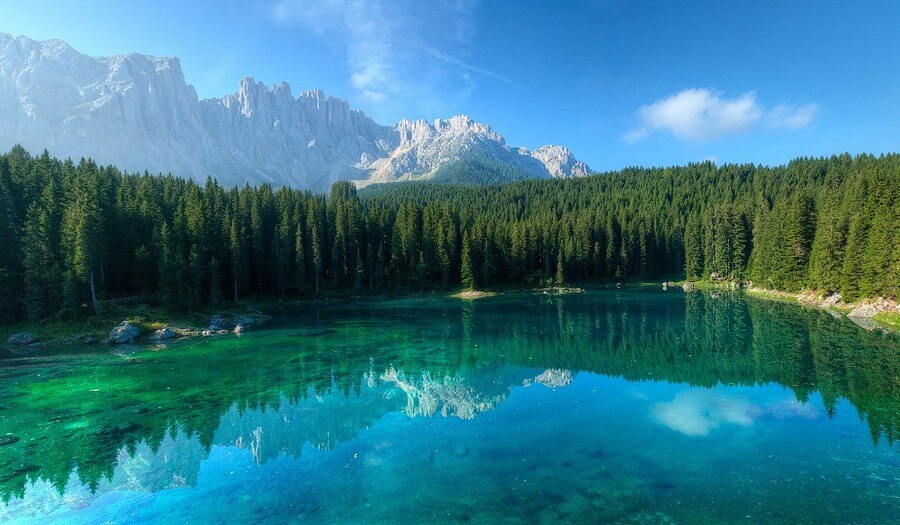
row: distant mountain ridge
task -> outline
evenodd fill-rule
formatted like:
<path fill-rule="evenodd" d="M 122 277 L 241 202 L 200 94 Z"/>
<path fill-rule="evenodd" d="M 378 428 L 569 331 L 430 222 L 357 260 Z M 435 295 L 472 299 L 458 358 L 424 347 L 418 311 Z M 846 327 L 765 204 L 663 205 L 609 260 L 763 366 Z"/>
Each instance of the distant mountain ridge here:
<path fill-rule="evenodd" d="M 429 179 L 444 165 L 471 158 L 485 158 L 536 178 L 585 176 L 592 171 L 562 146 L 546 146 L 532 151 L 508 146 L 503 137 L 488 126 L 461 115 L 432 122 L 403 120 L 393 126 L 383 126 L 342 100 L 312 89 L 294 96 L 285 82 L 270 88 L 245 76 L 236 93 L 217 98 L 200 100 L 194 88 L 186 82 L 178 59 L 154 57 L 134 53 L 109 57 L 88 57 L 60 40 L 39 41 L 0 33 L 0 149 L 6 150 L 18 143 L 33 151 L 47 149 L 56 156 L 87 157 L 132 171 L 168 172 L 202 181 L 210 175 L 227 185 L 270 183 L 322 192 L 337 180 L 354 180 L 360 186 L 377 182 Z"/>

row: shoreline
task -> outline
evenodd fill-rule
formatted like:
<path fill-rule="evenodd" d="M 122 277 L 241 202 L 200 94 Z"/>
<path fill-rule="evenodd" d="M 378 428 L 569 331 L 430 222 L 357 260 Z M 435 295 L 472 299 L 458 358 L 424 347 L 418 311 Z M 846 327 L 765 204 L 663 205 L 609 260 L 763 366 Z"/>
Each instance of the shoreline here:
<path fill-rule="evenodd" d="M 809 291 L 799 292 L 788 292 L 755 287 L 737 289 L 747 295 L 758 299 L 799 305 L 814 308 L 828 312 L 839 318 L 845 318 L 853 322 L 862 328 L 870 331 L 877 329 L 900 334 L 900 305 L 891 301 L 881 298 L 877 299 L 865 299 L 849 303 L 843 302 L 833 296 L 826 297 Z M 886 309 L 875 309 L 874 315 L 854 316 L 853 312 L 860 308 L 879 303 L 893 305 Z M 698 286 L 699 290 L 734 290 L 729 287 L 708 286 L 715 283 L 707 283 L 707 286 Z"/>
<path fill-rule="evenodd" d="M 842 301 L 839 294 L 827 296 L 808 291 L 794 293 L 755 287 L 743 289 L 747 295 L 761 299 L 799 304 L 819 309 L 847 319 L 867 330 L 879 329 L 896 333 L 900 333 L 900 304 L 883 298 L 871 299 L 865 299 L 848 303 Z M 862 315 L 853 315 L 863 309 L 870 310 Z"/>
<path fill-rule="evenodd" d="M 212 308 L 190 313 L 176 312 L 165 308 L 142 305 L 131 307 L 119 307 L 77 319 L 19 323 L 0 327 L 0 348 L 15 349 L 35 349 L 53 346 L 70 345 L 79 347 L 114 346 L 125 344 L 148 344 L 234 333 L 239 334 L 270 319 L 263 311 L 290 305 L 410 297 L 438 296 L 469 301 L 518 293 L 536 293 L 559 295 L 614 288 L 628 288 L 632 286 L 657 286 L 661 282 L 671 288 L 679 287 L 687 291 L 735 291 L 759 299 L 802 305 L 826 311 L 837 317 L 844 317 L 867 330 L 877 329 L 900 334 L 900 303 L 882 299 L 866 299 L 850 303 L 841 302 L 839 296 L 826 297 L 812 292 L 789 292 L 753 287 L 741 287 L 735 282 L 691 281 L 677 280 L 673 281 L 610 282 L 579 287 L 551 287 L 515 288 L 507 290 L 466 290 L 450 293 L 382 294 L 356 297 L 327 295 L 316 298 L 274 299 L 250 300 L 234 305 Z M 123 327 L 136 330 L 134 336 L 118 342 L 111 341 L 112 334 Z M 850 315 L 855 309 L 873 304 L 871 315 L 859 316 Z M 19 335 L 30 336 L 17 343 L 9 342 Z"/>

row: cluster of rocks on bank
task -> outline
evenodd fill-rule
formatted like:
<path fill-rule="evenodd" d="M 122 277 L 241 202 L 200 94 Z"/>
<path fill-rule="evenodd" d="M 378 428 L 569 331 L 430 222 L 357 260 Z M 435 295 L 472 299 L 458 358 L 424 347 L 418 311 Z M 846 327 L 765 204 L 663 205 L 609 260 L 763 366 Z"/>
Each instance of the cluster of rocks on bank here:
<path fill-rule="evenodd" d="M 873 300 L 867 299 L 857 302 L 845 302 L 840 293 L 826 294 L 808 292 L 797 294 L 754 287 L 751 283 L 741 283 L 731 282 L 731 288 L 743 287 L 750 291 L 786 300 L 795 300 L 808 305 L 824 309 L 836 317 L 842 317 L 845 312 L 846 317 L 858 325 L 868 330 L 882 328 L 873 318 L 880 313 L 884 312 L 900 314 L 900 302 L 881 297 Z M 684 282 L 682 288 L 687 292 L 692 292 L 698 289 L 695 282 Z M 663 282 L 663 288 L 666 289 L 667 284 Z"/>
<path fill-rule="evenodd" d="M 204 329 L 180 326 L 166 326 L 151 332 L 146 339 L 151 342 L 165 342 L 180 338 L 197 337 L 206 337 L 231 333 L 238 335 L 243 333 L 251 327 L 270 320 L 269 316 L 258 314 L 245 314 L 226 317 L 218 316 L 211 318 L 208 327 Z M 126 344 L 134 342 L 145 333 L 138 324 L 124 321 L 111 331 L 108 340 L 109 344 Z"/>
<path fill-rule="evenodd" d="M 144 328 L 138 323 L 125 320 L 111 330 L 105 342 L 111 345 L 120 345 L 133 343 L 143 338 L 148 342 L 161 343 L 181 338 L 202 337 L 232 333 L 239 335 L 254 326 L 270 320 L 270 316 L 256 313 L 227 316 L 215 316 L 211 318 L 207 328 L 196 328 L 184 326 L 170 325 L 151 331 Z M 37 347 L 50 344 L 77 344 L 92 345 L 98 342 L 96 338 L 89 334 L 75 335 L 47 342 L 30 332 L 15 333 L 7 339 L 6 344 L 17 347 Z"/>
<path fill-rule="evenodd" d="M 808 293 L 799 295 L 797 299 L 802 302 L 823 308 L 844 310 L 845 311 L 850 310 L 846 317 L 860 319 L 870 319 L 882 312 L 891 312 L 900 313 L 900 303 L 886 298 L 879 298 L 872 300 L 864 300 L 858 303 L 850 303 L 844 302 L 840 292 L 825 296 Z"/>

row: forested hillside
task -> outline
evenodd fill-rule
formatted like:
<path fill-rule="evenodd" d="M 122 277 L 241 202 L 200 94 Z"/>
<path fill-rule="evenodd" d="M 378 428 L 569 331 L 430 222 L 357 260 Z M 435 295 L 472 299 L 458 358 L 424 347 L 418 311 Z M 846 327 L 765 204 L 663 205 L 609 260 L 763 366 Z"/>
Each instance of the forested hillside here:
<path fill-rule="evenodd" d="M 678 168 L 631 169 L 572 180 L 529 180 L 501 186 L 473 186 L 409 183 L 375 187 L 358 194 L 350 183 L 336 183 L 329 196 L 267 186 L 224 189 L 211 180 L 203 186 L 170 176 L 128 174 L 84 160 L 76 164 L 16 149 L 0 157 L 0 315 L 3 321 L 77 315 L 112 297 L 140 296 L 142 300 L 187 309 L 257 296 L 306 297 L 329 291 L 364 292 L 489 287 L 511 284 L 580 283 L 595 280 L 687 276 L 690 280 L 711 276 L 752 281 L 761 286 L 791 291 L 805 288 L 841 292 L 846 299 L 880 296 L 898 297 L 900 282 L 900 155 L 798 159 L 785 166 L 694 164 Z M 452 180 L 465 180 L 464 174 L 453 173 Z"/>

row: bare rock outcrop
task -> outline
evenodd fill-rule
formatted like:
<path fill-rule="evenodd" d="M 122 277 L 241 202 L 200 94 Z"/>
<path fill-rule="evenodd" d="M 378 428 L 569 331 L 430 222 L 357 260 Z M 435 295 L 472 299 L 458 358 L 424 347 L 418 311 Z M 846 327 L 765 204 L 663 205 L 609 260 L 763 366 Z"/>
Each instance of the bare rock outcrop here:
<path fill-rule="evenodd" d="M 110 344 L 127 344 L 132 342 L 142 334 L 142 329 L 138 326 L 128 321 L 123 321 L 110 332 L 108 340 Z"/>
<path fill-rule="evenodd" d="M 39 41 L 0 33 L 0 140 L 0 151 L 19 143 L 31 151 L 47 150 L 57 157 L 90 157 L 101 164 L 113 164 L 130 171 L 168 172 L 202 182 L 211 175 L 225 186 L 266 183 L 324 192 L 338 179 L 368 183 L 430 178 L 445 163 L 473 156 L 486 157 L 517 167 L 536 178 L 584 176 L 593 172 L 562 146 L 545 146 L 533 151 L 508 146 L 500 134 L 464 115 L 429 122 L 403 120 L 395 125 L 381 125 L 343 100 L 328 96 L 316 89 L 295 95 L 284 81 L 271 87 L 245 76 L 234 93 L 219 98 L 199 99 L 194 87 L 186 81 L 178 58 L 156 57 L 135 53 L 106 57 L 88 57 L 60 40 Z"/>

